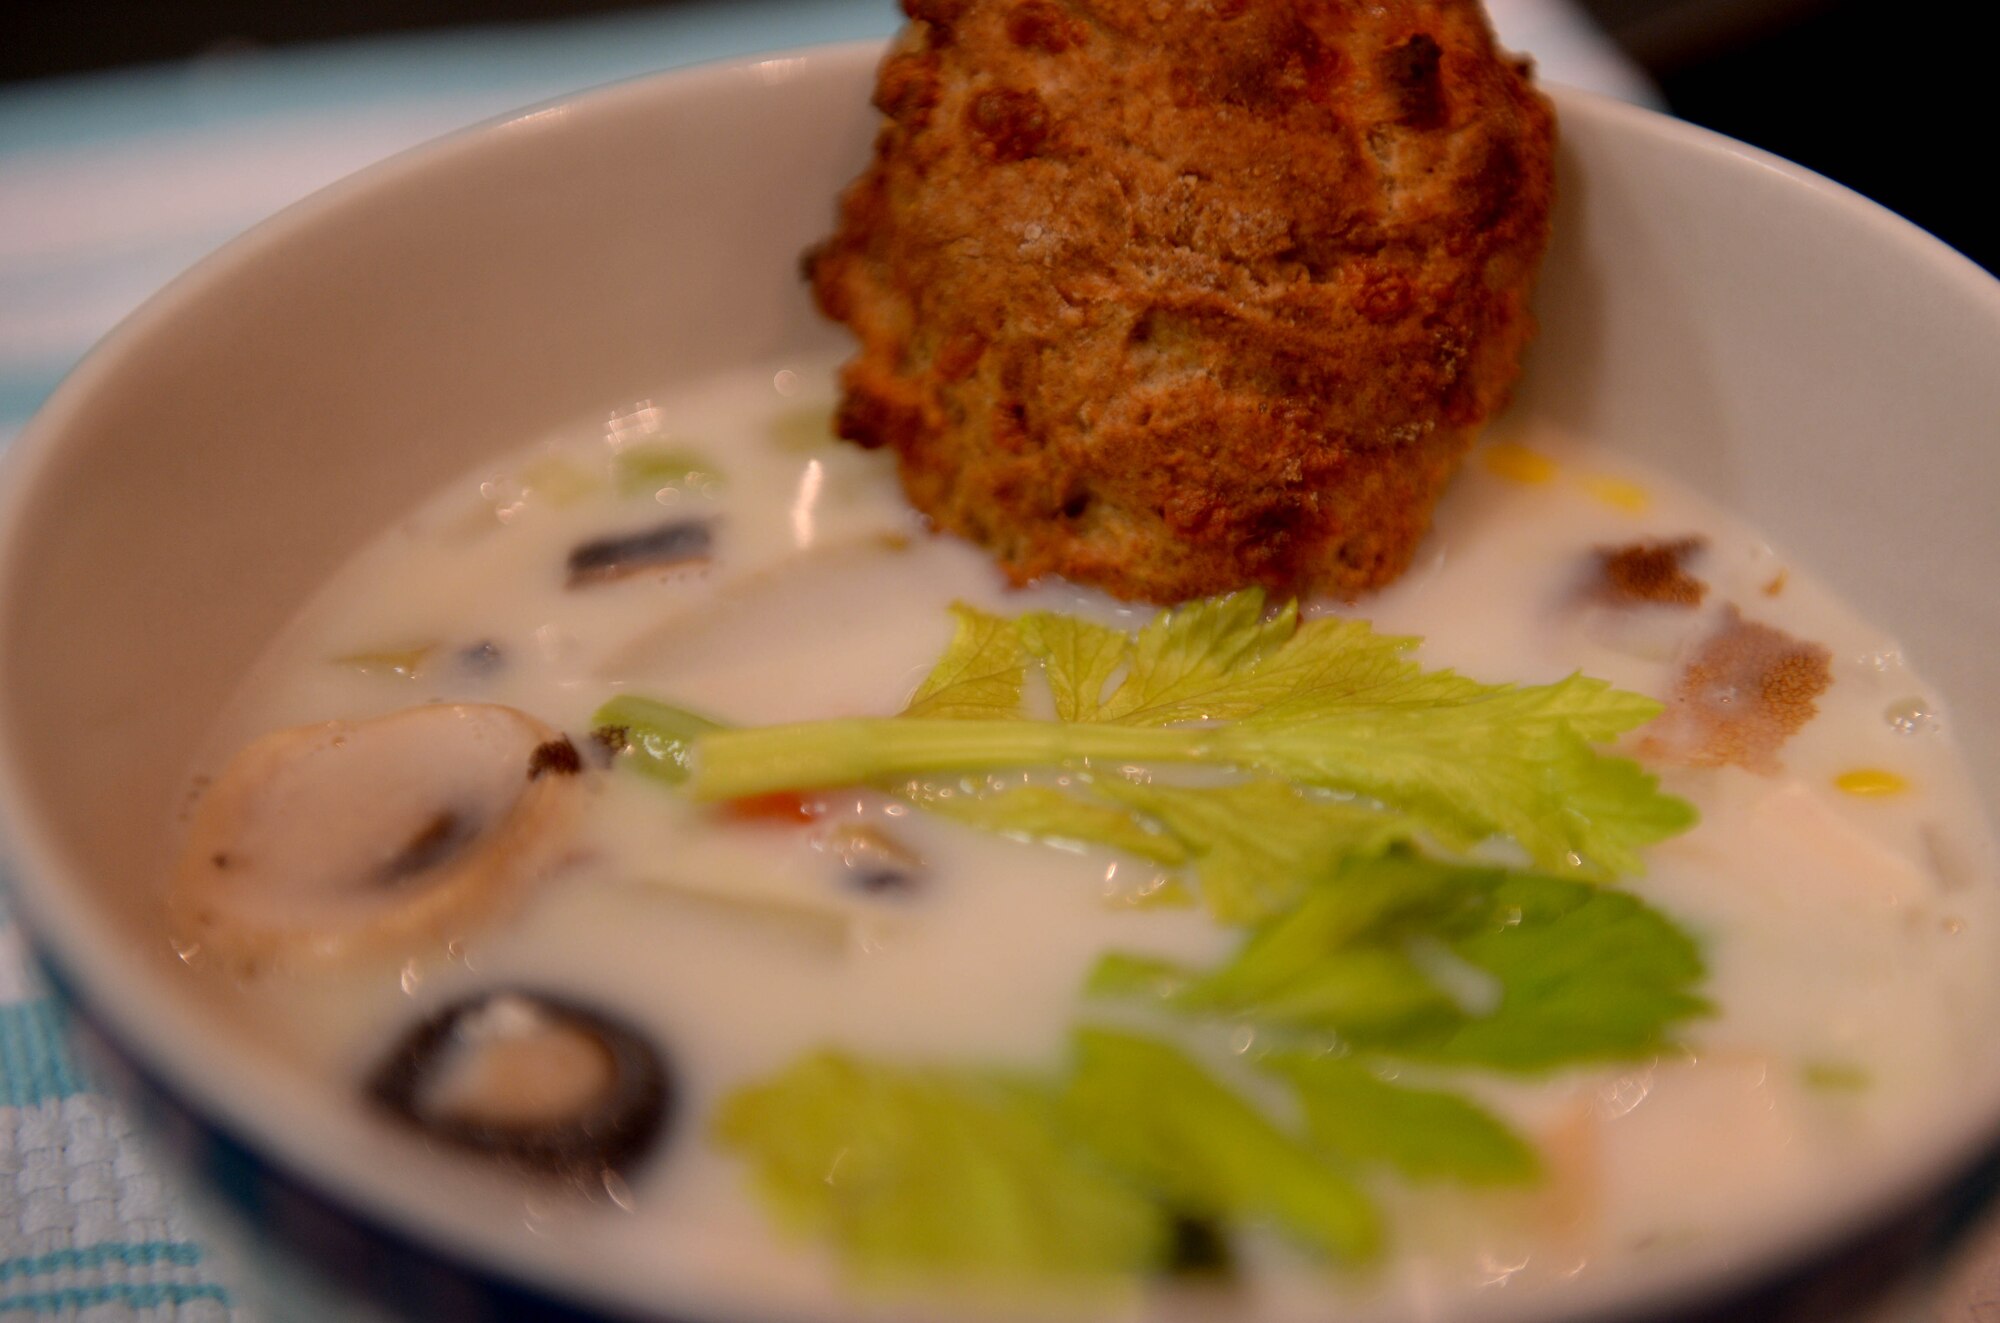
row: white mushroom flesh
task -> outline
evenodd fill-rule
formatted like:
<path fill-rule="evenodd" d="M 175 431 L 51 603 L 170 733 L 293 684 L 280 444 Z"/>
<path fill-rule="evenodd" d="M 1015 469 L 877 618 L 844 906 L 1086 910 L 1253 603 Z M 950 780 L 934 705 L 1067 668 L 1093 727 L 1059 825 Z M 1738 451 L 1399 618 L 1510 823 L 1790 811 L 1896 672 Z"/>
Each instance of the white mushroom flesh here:
<path fill-rule="evenodd" d="M 418 1100 L 426 1114 L 497 1126 L 524 1126 L 553 1123 L 585 1112 L 596 1100 L 609 1094 L 615 1081 L 615 1065 L 604 1040 L 575 1023 L 545 1014 L 532 1000 L 504 996 L 470 1016 L 458 1027 L 449 1053 Z"/>
<path fill-rule="evenodd" d="M 173 889 L 172 905 L 187 944 L 212 957 L 252 967 L 274 960 L 331 960 L 443 937 L 547 868 L 571 819 L 579 776 L 556 768 L 538 769 L 536 750 L 558 744 L 563 737 L 527 714 L 494 704 L 437 705 L 407 709 L 369 722 L 337 721 L 280 731 L 257 740 L 236 755 L 213 783 L 198 809 Z"/>

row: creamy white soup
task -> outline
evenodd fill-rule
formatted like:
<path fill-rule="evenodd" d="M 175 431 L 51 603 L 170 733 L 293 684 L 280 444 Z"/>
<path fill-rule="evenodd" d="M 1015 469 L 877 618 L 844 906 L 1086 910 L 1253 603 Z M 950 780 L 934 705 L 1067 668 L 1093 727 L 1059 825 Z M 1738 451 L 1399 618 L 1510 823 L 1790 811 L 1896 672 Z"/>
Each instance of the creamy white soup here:
<path fill-rule="evenodd" d="M 701 776 L 678 783 L 604 705 L 641 696 L 737 729 L 894 715 L 967 673 L 933 674 L 966 635 L 1038 613 L 1137 633 L 1156 613 L 1057 582 L 1012 589 L 976 548 L 928 534 L 901 501 L 891 459 L 832 439 L 830 367 L 800 360 L 677 388 L 467 473 L 366 547 L 308 604 L 247 681 L 196 776 L 195 845 L 175 902 L 190 967 L 226 990 L 249 1029 L 393 1128 L 429 1108 L 498 1124 L 567 1106 L 618 1065 L 588 1034 L 514 1061 L 473 1048 L 383 1101 L 415 1028 L 463 999 L 515 992 L 448 1034 L 471 1042 L 545 997 L 605 1015 L 648 1045 L 665 1080 L 629 1153 L 553 1177 L 501 1161 L 539 1230 L 614 1244 L 666 1300 L 691 1279 L 749 1279 L 774 1308 L 896 1309 L 911 1291 L 1021 1289 L 1116 1313 L 1192 1288 L 1236 1317 L 1323 1315 L 1329 1303 L 1435 1310 L 1483 1292 L 1561 1291 L 1767 1227 L 1892 1161 L 1960 1078 L 1998 1003 L 1992 847 L 1951 743 L 1948 713 L 1890 640 L 1727 512 L 1617 457 L 1615 437 L 1578 440 L 1515 423 L 1472 454 L 1413 570 L 1382 596 L 1303 611 L 1422 639 L 1409 658 L 1490 685 L 1550 686 L 1577 672 L 1666 706 L 1594 744 L 1660 779 L 1646 804 L 1691 804 L 1697 824 L 1630 847 L 1639 871 L 1474 828 L 1449 841 L 1450 794 L 1342 847 L 1368 887 L 1405 865 L 1423 879 L 1483 867 L 1475 909 L 1527 874 L 1568 905 L 1594 890 L 1643 902 L 1580 985 L 1624 1009 L 1619 960 L 1654 981 L 1595 1048 L 1469 1042 L 1547 970 L 1483 962 L 1519 909 L 1479 936 L 1420 915 L 1370 936 L 1361 992 L 1297 963 L 1283 977 L 1253 966 L 1312 897 L 1341 886 L 1341 850 L 1319 849 L 1301 882 L 1259 855 L 1284 834 L 1245 809 L 1239 870 L 1165 840 L 1135 794 L 1226 790 L 1242 770 L 1149 765 L 1143 757 L 936 771 L 925 784 L 959 802 L 927 805 L 894 773 L 704 797 Z M 380 745 L 364 787 L 334 796 L 285 770 L 306 739 Z M 1021 789 L 1057 800 L 1097 777 L 1093 807 L 1152 833 L 1117 846 L 1063 818 L 1042 831 Z M 955 1159 L 883 1158 L 848 1204 L 842 1155 L 894 1147 L 894 1106 L 908 1106 L 913 1143 L 962 1145 Z M 494 892 L 414 919 L 394 917 L 464 850 L 493 854 L 452 886 Z M 300 816 L 324 878 L 231 880 L 288 851 L 278 813 Z M 988 1238 L 1023 1237 L 995 1266 L 910 1229 L 963 1215 Z M 1025 680 L 1016 721 L 1055 721 L 1044 657 L 1031 648 L 994 668 Z M 844 1121 L 855 1096 L 807 1076 L 834 1061 L 903 1101 Z M 1304 811 L 1374 813 L 1395 796 L 1290 787 Z M 536 803 L 520 811 L 525 762 L 489 777 L 469 765 L 510 740 L 534 753 Z M 486 725 L 389 727 L 360 724 L 423 705 L 460 705 Z M 1147 1139 L 1144 1101 L 1194 1108 L 1191 1070 L 1219 1095 Z M 1035 1197 L 1053 1200 L 1065 1248 L 1039 1244 L 1018 1226 Z M 812 1161 L 823 1141 L 827 1197 L 788 1187 L 779 1166 Z M 1096 1121 L 1077 1126 L 1078 1058 L 1096 1053 Z M 1181 1127 L 1238 1135 L 1164 1165 Z M 1317 1172 L 1280 1197 L 1249 1188 L 1274 1166 Z M 266 764 L 246 789 L 231 757 L 262 739 Z M 517 814 L 496 847 L 469 802 Z M 1129 1089 L 1117 1074 L 1156 1049 L 1172 1059 Z M 1553 928 L 1545 963 L 1596 939 Z M 319 736 L 268 734 L 339 720 Z"/>

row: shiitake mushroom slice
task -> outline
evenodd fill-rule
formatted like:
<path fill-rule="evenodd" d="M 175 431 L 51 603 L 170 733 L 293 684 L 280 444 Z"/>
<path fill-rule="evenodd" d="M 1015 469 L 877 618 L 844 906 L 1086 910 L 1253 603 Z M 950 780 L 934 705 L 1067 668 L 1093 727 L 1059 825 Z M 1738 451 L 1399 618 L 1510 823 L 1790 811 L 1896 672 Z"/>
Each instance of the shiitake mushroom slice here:
<path fill-rule="evenodd" d="M 243 976 L 270 967 L 325 965 L 449 940 L 555 867 L 565 852 L 581 798 L 582 764 L 574 745 L 553 729 L 517 709 L 491 704 L 439 704 L 410 708 L 365 722 L 336 721 L 272 732 L 246 746 L 217 775 L 200 802 L 169 891 L 170 917 L 181 949 Z"/>
<path fill-rule="evenodd" d="M 567 558 L 567 584 L 572 589 L 648 571 L 704 562 L 712 556 L 713 530 L 708 520 L 679 518 L 639 531 L 590 540 L 576 546 Z"/>
<path fill-rule="evenodd" d="M 600 1189 L 606 1172 L 624 1176 L 643 1159 L 666 1126 L 676 1097 L 661 1054 L 632 1026 L 576 1002 L 530 990 L 501 988 L 454 1002 L 415 1025 L 394 1046 L 365 1083 L 368 1096 L 396 1118 L 445 1144 L 533 1177 L 567 1181 L 587 1190 Z"/>

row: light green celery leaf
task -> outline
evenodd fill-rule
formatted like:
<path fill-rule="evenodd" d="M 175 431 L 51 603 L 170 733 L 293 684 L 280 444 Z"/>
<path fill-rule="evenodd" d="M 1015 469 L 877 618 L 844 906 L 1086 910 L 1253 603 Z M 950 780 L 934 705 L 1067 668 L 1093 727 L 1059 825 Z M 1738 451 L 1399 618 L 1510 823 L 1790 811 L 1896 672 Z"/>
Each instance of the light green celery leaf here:
<path fill-rule="evenodd" d="M 1301 1000 L 1294 991 L 1327 977 L 1329 968 L 1361 951 L 1386 950 L 1401 954 L 1405 939 L 1414 934 L 1430 935 L 1468 909 L 1482 916 L 1490 910 L 1486 899 L 1502 875 L 1496 870 L 1446 867 L 1401 851 L 1384 857 L 1356 859 L 1320 874 L 1294 907 L 1255 928 L 1233 958 L 1207 973 L 1185 993 L 1190 1005 L 1234 1012 Z"/>
<path fill-rule="evenodd" d="M 1625 760 L 1611 759 L 1592 750 L 1563 717 L 1565 698 L 1578 697 L 1581 720 L 1596 727 L 1659 709 L 1652 701 L 1625 695 L 1617 716 L 1598 688 L 1566 681 L 1552 687 L 1494 687 L 1477 696 L 1430 705 L 1356 708 L 1279 720 L 1263 714 L 1215 732 L 1215 753 L 1302 782 L 1361 794 L 1402 809 L 1450 845 L 1467 846 L 1493 835 L 1512 837 L 1540 866 L 1604 878 L 1636 863 L 1638 849 L 1692 825 L 1693 810 L 1683 802 L 1659 793 L 1656 779 Z"/>
<path fill-rule="evenodd" d="M 1658 779 L 1632 760 L 1598 754 L 1574 740 L 1560 754 L 1561 766 L 1552 776 L 1561 787 L 1558 797 L 1567 825 L 1563 835 L 1581 844 L 1580 855 L 1613 875 L 1636 874 L 1644 869 L 1639 847 L 1668 839 L 1694 826 L 1699 816 L 1690 802 L 1658 792 Z"/>
<path fill-rule="evenodd" d="M 1338 882 L 1313 885 L 1292 909 L 1255 929 L 1234 957 L 1205 972 L 1145 968 L 1144 958 L 1115 953 L 1101 959 L 1086 987 L 1096 995 L 1151 995 L 1176 1010 L 1243 1018 L 1263 1027 L 1325 1031 L 1355 1037 L 1423 1024 L 1456 1023 L 1457 1003 L 1406 949 L 1408 938 L 1451 919 L 1479 878 L 1497 881 L 1498 873 L 1440 869 L 1414 857 L 1400 854 L 1341 869 Z"/>
<path fill-rule="evenodd" d="M 1354 1059 L 1285 1052 L 1261 1059 L 1259 1066 L 1285 1078 L 1295 1090 L 1314 1144 L 1357 1166 L 1390 1165 L 1413 1180 L 1445 1180 L 1474 1185 L 1521 1183 L 1536 1179 L 1541 1168 L 1534 1150 L 1502 1122 L 1466 1098 L 1447 1091 L 1417 1088 L 1387 1081 Z"/>
<path fill-rule="evenodd" d="M 975 791 L 913 783 L 904 793 L 921 806 L 985 829 L 1039 839 L 1096 843 L 1170 866 L 1190 865 L 1200 885 L 1200 900 L 1224 923 L 1248 923 L 1270 916 L 1296 900 L 1311 873 L 1347 856 L 1377 854 L 1415 834 L 1418 824 L 1406 816 L 1300 789 L 1271 779 L 1203 786 L 1178 786 L 1078 775 L 1065 787 L 1039 785 Z"/>
<path fill-rule="evenodd" d="M 1085 995 L 1107 997 L 1156 997 L 1166 1001 L 1176 998 L 1199 977 L 1199 972 L 1177 962 L 1154 956 L 1122 952 L 1110 952 L 1100 958 L 1086 979 Z"/>
<path fill-rule="evenodd" d="M 717 1140 L 750 1163 L 758 1192 L 781 1221 L 798 1233 L 828 1238 L 857 1278 L 880 1283 L 942 1277 L 1007 1285 L 1047 1279 L 1087 1279 L 1148 1270 L 1162 1263 L 1169 1247 L 1169 1225 L 1162 1209 L 1064 1144 L 1051 1095 L 1027 1085 L 973 1072 L 889 1067 L 828 1050 L 805 1058 L 771 1079 L 726 1097 L 713 1123 Z"/>
<path fill-rule="evenodd" d="M 1414 637 L 1377 634 L 1366 621 L 1325 615 L 1298 623 L 1296 632 L 1283 645 L 1235 677 L 1234 693 L 1240 718 L 1267 717 L 1277 723 L 1349 708 L 1443 704 L 1475 695 L 1489 688 L 1447 670 L 1426 671 L 1407 655 L 1422 641 Z"/>
<path fill-rule="evenodd" d="M 1049 612 L 1036 612 L 1021 616 L 1015 621 L 1025 648 L 1042 663 L 1044 676 L 1053 697 L 1058 718 L 1066 722 L 1092 722 L 1101 719 L 1106 688 L 1128 661 L 1133 641 L 1123 632 L 1076 617 Z"/>
<path fill-rule="evenodd" d="M 1093 800 L 1054 786 L 1034 785 L 968 792 L 956 787 L 939 787 L 913 782 L 902 792 L 921 807 L 991 831 L 1044 840 L 1103 845 L 1171 867 L 1187 861 L 1187 851 L 1179 840 L 1150 826 L 1130 809 Z"/>
<path fill-rule="evenodd" d="M 1296 884 L 1275 869 L 1325 849 L 1371 850 L 1420 833 L 1448 849 L 1466 850 L 1494 838 L 1515 841 L 1541 869 L 1601 879 L 1638 869 L 1642 848 L 1692 825 L 1694 812 L 1635 764 L 1592 747 L 1656 715 L 1660 704 L 1579 675 L 1546 686 L 1486 685 L 1446 671 L 1425 671 L 1407 656 L 1416 640 L 1375 634 L 1364 622 L 1327 616 L 1302 621 L 1291 604 L 1267 615 L 1262 592 L 1251 590 L 1160 612 L 1131 639 L 1116 630 L 1047 612 L 1005 621 L 961 606 L 951 648 L 899 719 L 850 718 L 716 733 L 699 741 L 689 789 L 699 798 L 729 798 L 775 790 L 1038 768 L 1191 767 L 1250 782 L 1237 801 L 1213 788 L 1144 806 L 1122 799 L 1141 826 L 1177 837 L 1197 864 L 1210 906 L 1226 920 L 1249 920 L 1285 904 Z M 1060 720 L 1031 720 L 1020 714 L 1025 667 L 1032 658 L 1049 685 Z M 1321 807 L 1320 790 L 1371 800 L 1385 811 L 1379 828 L 1344 810 Z M 1004 831 L 1010 819 L 1051 813 L 1044 796 L 995 811 L 992 822 Z M 1122 793 L 1106 780 L 1082 797 L 1103 801 Z"/>
<path fill-rule="evenodd" d="M 1249 1008 L 1220 999 L 1208 984 L 1182 970 L 1126 953 L 1112 953 L 1100 959 L 1088 979 L 1085 992 L 1095 996 L 1156 999 L 1172 1008 L 1189 1012 L 1212 1012 L 1251 1020 L 1259 1026 L 1303 1030 L 1335 1030 L 1358 1038 L 1405 1026 L 1423 1017 L 1453 1019 L 1455 1004 L 1449 994 L 1426 977 L 1418 965 L 1400 952 L 1365 948 L 1313 967 Z"/>
<path fill-rule="evenodd" d="M 1404 1058 L 1531 1072 L 1582 1061 L 1635 1058 L 1666 1045 L 1675 1026 L 1710 1009 L 1695 990 L 1705 973 L 1695 943 L 1669 920 L 1629 894 L 1563 878 L 1446 865 L 1398 851 L 1382 858 L 1351 858 L 1335 872 L 1318 877 L 1297 907 L 1255 928 L 1233 957 L 1208 971 L 1169 979 L 1170 971 L 1101 964 L 1091 988 L 1124 996 L 1150 992 L 1171 1010 L 1235 1019 L 1262 1028 L 1330 1033 L 1356 1049 Z"/>
<path fill-rule="evenodd" d="M 1612 687 L 1604 681 L 1578 674 L 1544 685 L 1486 684 L 1446 670 L 1427 671 L 1401 654 L 1421 641 L 1413 638 L 1378 635 L 1363 621 L 1323 618 L 1302 625 L 1301 637 L 1311 637 L 1313 644 L 1295 643 L 1298 677 L 1287 694 L 1275 698 L 1250 716 L 1272 725 L 1286 725 L 1331 714 L 1418 708 L 1428 710 L 1505 698 L 1508 719 L 1529 728 L 1565 727 L 1593 742 L 1608 740 L 1653 718 L 1662 708 L 1656 700 Z"/>
<path fill-rule="evenodd" d="M 613 481 L 620 494 L 627 497 L 650 495 L 664 488 L 710 492 L 719 487 L 723 480 L 719 469 L 700 452 L 682 445 L 651 443 L 629 447 L 616 453 L 611 460 Z"/>
<path fill-rule="evenodd" d="M 1059 1108 L 1064 1125 L 1111 1168 L 1164 1201 L 1179 1214 L 1200 1219 L 1274 1222 L 1295 1238 L 1343 1262 L 1362 1262 L 1377 1253 L 1383 1236 L 1379 1217 L 1367 1198 L 1345 1175 L 1284 1131 L 1174 1047 L 1150 1038 L 1088 1027 L 1075 1035 L 1075 1066 Z"/>
<path fill-rule="evenodd" d="M 1271 778 L 1211 786 L 1180 786 L 1102 778 L 1093 782 L 1100 793 L 1145 814 L 1158 830 L 1180 842 L 1193 865 L 1203 901 L 1215 918 L 1228 923 L 1251 923 L 1284 909 L 1297 899 L 1310 875 L 1349 855 L 1374 855 L 1417 834 L 1418 822 L 1407 816 L 1310 792 Z"/>
<path fill-rule="evenodd" d="M 1165 725 L 1180 722 L 1231 719 L 1262 703 L 1261 699 L 1240 693 L 1245 676 L 1253 672 L 1258 662 L 1284 646 L 1297 632 L 1296 605 L 1289 603 L 1267 621 L 1262 590 L 1251 589 L 1215 598 L 1194 601 L 1157 613 L 1134 638 L 1125 676 L 1096 719 L 1135 725 Z"/>
<path fill-rule="evenodd" d="M 1667 1046 L 1673 1025 L 1710 1012 L 1710 1003 L 1695 991 L 1706 971 L 1695 941 L 1664 916 L 1631 894 L 1534 874 L 1510 874 L 1492 892 L 1491 913 L 1484 922 L 1468 925 L 1448 943 L 1457 956 L 1498 982 L 1499 1002 L 1490 1014 L 1466 1018 L 1436 1040 L 1389 1044 L 1414 1057 L 1516 1070 L 1537 1070 L 1580 1061 L 1633 1059 Z"/>
<path fill-rule="evenodd" d="M 1261 1024 L 1300 1029 L 1330 1029 L 1354 1039 L 1380 1038 L 1456 1017 L 1457 1005 L 1449 990 L 1439 986 L 1407 952 L 1384 947 L 1363 947 L 1326 961 L 1306 971 L 1256 1004 L 1253 1018 Z M 1205 1004 L 1211 990 L 1197 983 L 1180 998 L 1187 1007 L 1199 1009 Z"/>
<path fill-rule="evenodd" d="M 977 719 L 1010 719 L 1020 715 L 1026 656 L 1013 621 L 988 614 L 958 602 L 951 609 L 956 622 L 954 636 L 946 652 L 912 697 L 901 715 L 914 718 Z"/>
<path fill-rule="evenodd" d="M 1045 668 L 1065 719 L 1133 725 L 1216 723 L 1211 757 L 1282 778 L 1357 793 L 1406 811 L 1391 836 L 1422 826 L 1448 844 L 1466 848 L 1494 834 L 1514 838 L 1541 867 L 1604 877 L 1638 868 L 1640 848 L 1691 826 L 1694 814 L 1684 802 L 1658 793 L 1657 782 L 1634 764 L 1601 755 L 1590 747 L 1650 720 L 1661 708 L 1656 701 L 1581 675 L 1540 686 L 1485 685 L 1448 671 L 1425 671 L 1407 656 L 1417 640 L 1376 634 L 1365 622 L 1329 616 L 1301 621 L 1290 604 L 1266 619 L 1263 594 L 1251 590 L 1162 612 L 1120 653 L 1117 632 L 1044 614 L 1025 625 L 1030 653 L 1063 661 Z M 1217 915 L 1238 920 L 1268 909 L 1275 896 L 1255 883 L 1263 864 L 1254 854 L 1239 860 L 1224 846 L 1214 864 Z M 1101 706 L 1094 700 L 1122 664 L 1124 679 Z"/>

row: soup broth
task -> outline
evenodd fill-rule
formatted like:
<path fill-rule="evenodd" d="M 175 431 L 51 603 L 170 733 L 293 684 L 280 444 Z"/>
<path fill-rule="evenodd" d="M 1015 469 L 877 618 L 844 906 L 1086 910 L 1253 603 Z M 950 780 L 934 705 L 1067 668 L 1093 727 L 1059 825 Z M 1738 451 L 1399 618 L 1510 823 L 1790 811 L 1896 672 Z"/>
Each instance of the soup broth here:
<path fill-rule="evenodd" d="M 609 1012 L 654 1044 L 673 1076 L 675 1102 L 649 1155 L 602 1192 L 498 1182 L 539 1234 L 612 1245 L 670 1301 L 688 1280 L 752 1280 L 774 1310 L 895 1310 L 901 1293 L 860 1283 L 836 1247 L 773 1216 L 742 1153 L 716 1137 L 730 1098 L 828 1049 L 900 1065 L 1042 1074 L 1059 1071 L 1075 1026 L 1144 1018 L 1082 991 L 1106 951 L 1207 969 L 1233 957 L 1245 933 L 1189 900 L 1184 870 L 1130 851 L 983 830 L 875 787 L 816 789 L 717 808 L 639 773 L 591 740 L 606 700 L 641 693 L 744 727 L 898 713 L 952 642 L 955 602 L 1005 618 L 1045 610 L 1136 631 L 1153 613 L 1057 582 L 1012 589 L 978 550 L 928 533 L 902 503 L 890 458 L 832 440 L 828 365 L 800 360 L 676 388 L 469 473 L 381 535 L 311 601 L 246 682 L 197 778 L 267 731 L 436 703 L 506 704 L 567 735 L 584 763 L 578 820 L 545 877 L 457 930 L 353 960 L 245 970 L 189 951 L 253 1033 L 365 1109 L 367 1080 L 411 1024 L 467 995 L 533 987 Z M 1417 564 L 1395 588 L 1360 603 L 1309 603 L 1306 615 L 1367 618 L 1380 633 L 1420 636 L 1419 661 L 1491 683 L 1550 684 L 1578 671 L 1669 704 L 1667 714 L 1620 744 L 1699 813 L 1699 824 L 1646 850 L 1644 873 L 1615 881 L 1693 937 L 1711 1012 L 1674 1022 L 1666 1046 L 1627 1058 L 1528 1071 L 1399 1070 L 1396 1079 L 1444 1087 L 1496 1117 L 1536 1155 L 1532 1180 L 1468 1188 L 1373 1173 L 1361 1181 L 1385 1226 L 1382 1251 L 1358 1263 L 1331 1262 L 1254 1216 L 1227 1228 L 1234 1271 L 1200 1290 L 1231 1292 L 1230 1316 L 1322 1316 L 1331 1300 L 1383 1314 L 1493 1292 L 1559 1292 L 1798 1217 L 1835 1181 L 1887 1166 L 1977 1052 L 1997 1001 L 1991 846 L 1939 702 L 1889 639 L 1725 511 L 1616 457 L 1616 439 L 1555 436 L 1524 421 L 1481 445 L 1449 494 Z M 1733 631 L 1827 681 L 1775 699 L 1709 645 Z M 1190 1032 L 1222 1072 L 1268 1047 L 1253 1026 L 1226 1021 Z M 1095 1309 L 1164 1308 L 1171 1289 L 1145 1285 Z M 682 527 L 636 551 L 592 544 Z M 1296 1125 L 1283 1099 L 1258 1097 L 1280 1126 Z"/>

